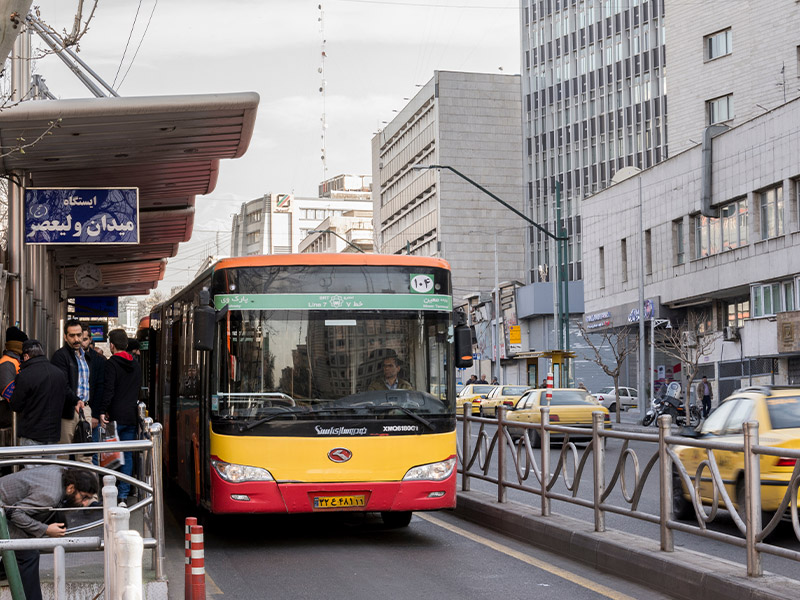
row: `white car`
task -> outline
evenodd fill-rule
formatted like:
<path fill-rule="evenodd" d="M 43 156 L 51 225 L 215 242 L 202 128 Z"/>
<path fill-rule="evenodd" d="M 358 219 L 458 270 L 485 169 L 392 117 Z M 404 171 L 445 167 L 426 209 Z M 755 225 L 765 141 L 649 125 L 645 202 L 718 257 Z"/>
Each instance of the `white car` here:
<path fill-rule="evenodd" d="M 638 408 L 638 393 L 637 389 L 623 386 L 619 386 L 619 391 L 620 397 L 618 402 L 615 392 L 614 386 L 609 386 L 594 394 L 593 395 L 601 405 L 605 407 L 611 412 L 616 412 L 617 408 L 617 404 L 620 404 L 623 410 L 630 408 Z"/>

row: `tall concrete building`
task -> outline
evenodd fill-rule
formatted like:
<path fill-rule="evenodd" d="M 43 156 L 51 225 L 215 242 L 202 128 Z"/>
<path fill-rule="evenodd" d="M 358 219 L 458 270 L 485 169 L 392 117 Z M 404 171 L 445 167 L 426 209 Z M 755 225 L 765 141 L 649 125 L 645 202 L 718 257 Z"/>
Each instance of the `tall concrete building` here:
<path fill-rule="evenodd" d="M 618 171 L 628 167 L 647 168 L 666 157 L 667 151 L 664 25 L 664 0 L 525 0 L 522 4 L 522 77 L 526 213 L 551 231 L 555 230 L 557 198 L 560 194 L 562 222 L 570 238 L 569 279 L 573 281 L 584 278 L 581 209 L 582 199 L 606 187 Z M 554 259 L 551 240 L 541 232 L 531 229 L 528 240 L 529 255 L 527 281 L 535 283 L 549 281 Z"/>
<path fill-rule="evenodd" d="M 327 218 L 340 217 L 353 211 L 372 211 L 372 203 L 369 190 L 369 176 L 354 177 L 341 175 L 322 183 L 319 190 L 327 196 L 316 198 L 297 197 L 292 194 L 267 193 L 263 197 L 242 203 L 239 214 L 233 215 L 232 228 L 231 256 L 298 253 L 301 241 L 320 226 Z M 349 190 L 345 184 L 345 178 L 356 185 L 356 189 Z"/>
<path fill-rule="evenodd" d="M 433 76 L 386 127 L 372 138 L 374 216 L 376 252 L 390 254 L 408 253 L 446 259 L 452 265 L 454 296 L 461 299 L 471 293 L 492 291 L 495 281 L 519 279 L 523 268 L 524 221 L 480 190 L 447 170 L 414 170 L 414 165 L 447 165 L 459 171 L 518 209 L 522 210 L 522 140 L 520 122 L 520 77 L 512 75 L 436 71 Z M 499 269 L 495 274 L 495 253 Z"/>
<path fill-rule="evenodd" d="M 727 0 L 707 0 L 703 2 L 672 2 L 666 0 L 666 23 L 669 39 L 666 56 L 669 67 L 669 112 L 670 150 L 673 155 L 701 142 L 704 126 L 716 123 L 736 126 L 800 95 L 800 38 L 797 33 L 800 16 L 800 4 L 795 0 L 745 0 L 734 2 Z"/>

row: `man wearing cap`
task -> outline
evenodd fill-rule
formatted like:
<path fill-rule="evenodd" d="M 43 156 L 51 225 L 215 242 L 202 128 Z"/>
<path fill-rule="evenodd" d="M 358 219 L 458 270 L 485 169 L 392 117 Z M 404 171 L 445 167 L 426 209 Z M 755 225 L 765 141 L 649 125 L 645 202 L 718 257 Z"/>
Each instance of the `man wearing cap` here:
<path fill-rule="evenodd" d="M 15 381 L 20 368 L 23 342 L 28 339 L 27 335 L 17 327 L 11 326 L 6 331 L 5 349 L 0 360 L 0 397 L 0 428 L 10 428 L 12 424 L 12 411 L 8 403 L 15 387 Z"/>
<path fill-rule="evenodd" d="M 18 425 L 19 444 L 23 446 L 57 444 L 61 436 L 61 419 L 65 404 L 72 402 L 70 407 L 73 411 L 77 399 L 67 400 L 68 388 L 66 378 L 62 372 L 47 360 L 40 342 L 34 339 L 29 339 L 22 344 L 22 363 L 10 401 L 11 410 L 20 414 Z"/>

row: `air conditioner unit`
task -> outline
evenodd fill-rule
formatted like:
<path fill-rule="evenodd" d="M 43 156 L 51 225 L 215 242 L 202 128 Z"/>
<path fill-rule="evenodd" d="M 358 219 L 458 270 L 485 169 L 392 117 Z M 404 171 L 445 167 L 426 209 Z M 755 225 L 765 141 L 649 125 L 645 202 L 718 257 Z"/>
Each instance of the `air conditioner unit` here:
<path fill-rule="evenodd" d="M 739 330 L 737 326 L 726 326 L 724 329 L 724 341 L 733 341 L 739 339 Z"/>
<path fill-rule="evenodd" d="M 696 333 L 692 331 L 684 331 L 681 336 L 682 340 L 682 344 L 684 347 L 691 348 L 697 347 L 697 340 Z"/>

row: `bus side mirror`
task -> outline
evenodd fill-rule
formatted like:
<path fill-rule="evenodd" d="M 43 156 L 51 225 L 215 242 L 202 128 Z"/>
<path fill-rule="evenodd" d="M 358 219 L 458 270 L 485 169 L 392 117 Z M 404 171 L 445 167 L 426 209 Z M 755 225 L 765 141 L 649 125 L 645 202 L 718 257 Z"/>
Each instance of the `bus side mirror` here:
<path fill-rule="evenodd" d="M 193 349 L 197 351 L 211 351 L 213 347 L 216 319 L 216 311 L 209 305 L 210 299 L 210 293 L 205 289 L 199 293 L 199 304 L 194 308 L 193 321 Z"/>
<path fill-rule="evenodd" d="M 470 326 L 457 326 L 454 331 L 454 342 L 456 359 L 455 360 L 455 366 L 458 368 L 466 368 L 471 367 L 473 363 L 472 352 L 472 332 Z"/>

